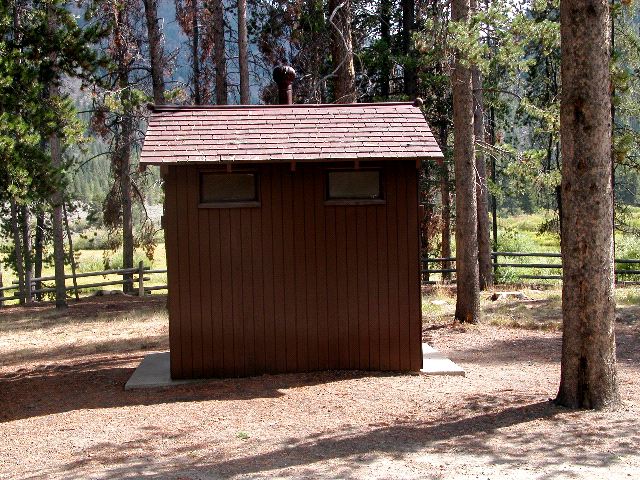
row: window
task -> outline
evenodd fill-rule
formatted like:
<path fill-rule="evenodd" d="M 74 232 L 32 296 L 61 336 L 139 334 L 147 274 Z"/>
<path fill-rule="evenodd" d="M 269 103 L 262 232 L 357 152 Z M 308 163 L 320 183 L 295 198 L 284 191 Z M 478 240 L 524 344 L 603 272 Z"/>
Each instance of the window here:
<path fill-rule="evenodd" d="M 379 170 L 344 170 L 342 171 L 329 171 L 327 177 L 327 201 L 333 200 L 349 202 L 350 201 L 362 201 L 374 203 L 380 203 L 382 200 L 381 175 Z"/>
<path fill-rule="evenodd" d="M 255 173 L 246 172 L 230 173 L 215 173 L 202 173 L 200 177 L 200 202 L 201 206 L 217 206 L 221 207 L 244 206 L 254 206 L 258 205 L 258 198 L 257 177 Z"/>

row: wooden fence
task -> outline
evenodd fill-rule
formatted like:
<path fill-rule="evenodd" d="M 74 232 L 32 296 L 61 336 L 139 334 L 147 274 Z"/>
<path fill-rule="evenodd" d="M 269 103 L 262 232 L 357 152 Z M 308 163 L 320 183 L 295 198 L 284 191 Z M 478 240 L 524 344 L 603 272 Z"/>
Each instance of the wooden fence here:
<path fill-rule="evenodd" d="M 137 268 L 123 269 L 115 269 L 100 271 L 80 273 L 73 275 L 65 275 L 65 279 L 71 279 L 73 284 L 64 286 L 67 292 L 73 292 L 76 298 L 86 291 L 106 286 L 123 285 L 132 284 L 131 293 L 141 296 L 148 295 L 154 291 L 167 290 L 167 284 L 150 285 L 151 275 L 158 274 L 166 274 L 167 269 L 151 269 L 140 262 Z M 554 258 L 561 259 L 561 253 L 535 252 L 492 252 L 494 274 L 498 274 L 500 268 L 521 269 L 525 268 L 548 269 L 562 270 L 561 261 L 557 263 L 535 263 L 499 262 L 498 257 L 515 258 L 523 257 L 542 258 Z M 455 257 L 442 258 L 427 257 L 422 259 L 422 284 L 433 284 L 437 283 L 430 275 L 435 274 L 455 274 L 455 267 L 444 268 L 446 264 L 455 264 Z M 26 290 L 14 280 L 10 286 L 0 286 L 0 307 L 4 302 L 14 300 L 23 301 L 27 299 Z M 53 282 L 56 277 L 50 276 L 30 279 L 29 284 L 32 299 L 56 291 L 55 286 L 47 286 L 47 282 Z M 516 274 L 516 279 L 529 280 L 561 280 L 562 276 L 557 274 L 545 275 Z M 78 284 L 77 280 L 81 278 L 104 277 L 110 275 L 122 275 L 121 279 L 109 280 L 85 284 Z M 618 281 L 619 277 L 640 275 L 640 269 L 618 269 L 614 270 Z M 640 259 L 615 259 L 616 265 L 640 265 Z M 434 264 L 439 264 L 441 268 L 428 268 Z M 9 297 L 6 292 L 13 292 Z M 35 287 L 40 284 L 40 288 Z"/>
<path fill-rule="evenodd" d="M 123 289 L 125 285 L 132 285 L 130 292 L 140 296 L 149 295 L 152 291 L 167 290 L 167 285 L 149 285 L 144 283 L 150 281 L 153 274 L 166 274 L 167 269 L 151 269 L 140 262 L 137 268 L 121 269 L 114 269 L 99 271 L 79 273 L 72 275 L 65 275 L 65 280 L 72 279 L 72 285 L 65 285 L 65 291 L 74 293 L 77 299 L 81 292 L 107 286 L 122 285 Z M 0 287 L 0 307 L 7 301 L 16 300 L 22 302 L 29 298 L 36 298 L 57 291 L 54 285 L 47 286 L 47 282 L 55 281 L 55 276 L 47 276 L 29 279 L 27 288 L 14 280 L 11 285 Z M 116 279 L 84 284 L 79 284 L 77 280 L 81 278 L 104 277 L 110 275 L 121 275 L 122 279 Z M 6 292 L 12 292 L 11 296 L 6 296 Z M 26 295 L 29 290 L 31 295 Z"/>
<path fill-rule="evenodd" d="M 495 275 L 499 274 L 499 268 L 524 269 L 551 269 L 562 270 L 561 253 L 537 252 L 492 252 L 492 263 Z M 455 263 L 455 257 L 439 258 L 426 257 L 422 259 L 422 284 L 433 284 L 438 283 L 431 278 L 431 274 L 451 274 L 457 272 L 455 267 L 445 268 L 445 265 Z M 499 262 L 498 257 L 504 257 L 519 258 L 523 257 L 544 258 L 558 258 L 560 261 L 556 263 L 535 263 Z M 556 274 L 544 275 L 516 274 L 516 278 L 524 280 L 561 280 L 563 276 Z M 640 270 L 636 269 L 620 269 L 616 268 L 615 273 L 617 277 L 629 275 L 631 276 L 640 275 Z M 640 265 L 640 259 L 615 259 L 616 265 Z M 441 268 L 430 268 L 430 264 L 439 264 Z"/>

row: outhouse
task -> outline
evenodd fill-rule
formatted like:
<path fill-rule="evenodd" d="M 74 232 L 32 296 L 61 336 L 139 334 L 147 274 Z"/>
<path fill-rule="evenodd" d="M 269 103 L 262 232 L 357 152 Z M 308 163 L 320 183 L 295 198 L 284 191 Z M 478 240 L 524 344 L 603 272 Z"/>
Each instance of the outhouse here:
<path fill-rule="evenodd" d="M 370 104 L 211 106 L 154 106 L 141 155 L 141 165 L 160 165 L 165 190 L 164 219 L 168 276 L 168 298 L 171 378 L 226 377 L 333 369 L 417 371 L 422 367 L 419 217 L 419 167 L 422 160 L 443 156 L 419 107 L 412 103 L 378 103 Z M 290 100 L 289 78 L 285 75 L 280 101 Z"/>

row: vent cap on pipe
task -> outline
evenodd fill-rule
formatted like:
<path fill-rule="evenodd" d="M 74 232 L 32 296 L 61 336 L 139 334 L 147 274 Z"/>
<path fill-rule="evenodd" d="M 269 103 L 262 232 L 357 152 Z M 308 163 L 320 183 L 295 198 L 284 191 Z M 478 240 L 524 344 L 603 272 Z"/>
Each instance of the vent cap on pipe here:
<path fill-rule="evenodd" d="M 278 86 L 278 104 L 293 104 L 292 83 L 295 80 L 296 74 L 295 70 L 290 66 L 284 65 L 279 65 L 273 69 L 273 78 Z"/>

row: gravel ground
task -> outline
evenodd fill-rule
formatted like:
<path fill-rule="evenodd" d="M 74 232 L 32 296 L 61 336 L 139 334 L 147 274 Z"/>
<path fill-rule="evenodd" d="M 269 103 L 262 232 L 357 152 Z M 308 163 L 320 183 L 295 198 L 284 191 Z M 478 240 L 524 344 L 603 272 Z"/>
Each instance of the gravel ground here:
<path fill-rule="evenodd" d="M 560 332 L 510 328 L 485 324 L 468 327 L 425 321 L 425 338 L 466 370 L 466 378 L 332 372 L 209 381 L 201 384 L 151 391 L 123 391 L 123 385 L 147 352 L 166 349 L 166 321 L 162 298 L 149 301 L 121 297 L 85 300 L 61 316 L 47 307 L 1 310 L 0 336 L 0 478 L 120 479 L 125 478 L 198 479 L 233 478 L 536 478 L 637 478 L 640 474 L 640 324 L 634 310 L 625 310 L 617 327 L 620 388 L 625 404 L 615 412 L 570 411 L 553 405 L 549 400 L 555 395 L 559 377 Z"/>

